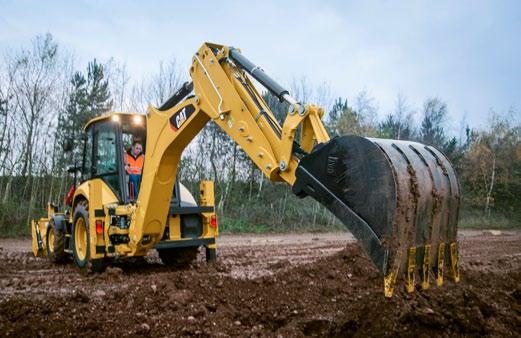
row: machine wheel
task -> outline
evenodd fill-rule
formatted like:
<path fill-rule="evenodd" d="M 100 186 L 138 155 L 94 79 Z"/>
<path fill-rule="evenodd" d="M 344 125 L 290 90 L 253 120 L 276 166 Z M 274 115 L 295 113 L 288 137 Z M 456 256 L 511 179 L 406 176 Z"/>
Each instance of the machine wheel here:
<path fill-rule="evenodd" d="M 47 254 L 51 261 L 55 263 L 61 263 L 65 261 L 67 255 L 65 251 L 65 234 L 63 230 L 58 228 L 55 224 L 54 220 L 50 220 L 46 236 L 46 246 Z"/>
<path fill-rule="evenodd" d="M 163 249 L 157 250 L 160 258 L 163 263 L 168 266 L 184 266 L 189 264 L 194 261 L 197 257 L 199 247 L 187 247 L 185 248 L 179 248 Z"/>
<path fill-rule="evenodd" d="M 95 272 L 102 272 L 104 268 L 103 260 L 99 259 L 94 260 L 90 258 L 90 246 L 89 225 L 88 206 L 88 202 L 84 201 L 79 203 L 76 207 L 74 213 L 71 240 L 72 245 L 71 246 L 75 264 L 81 269 L 86 269 Z"/>

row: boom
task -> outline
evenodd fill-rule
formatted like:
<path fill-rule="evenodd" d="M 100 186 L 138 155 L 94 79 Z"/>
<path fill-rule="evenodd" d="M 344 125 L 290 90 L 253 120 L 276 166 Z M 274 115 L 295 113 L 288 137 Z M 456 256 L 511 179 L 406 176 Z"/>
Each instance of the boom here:
<path fill-rule="evenodd" d="M 190 72 L 192 82 L 185 85 L 159 108 L 149 107 L 147 122 L 147 151 L 139 197 L 136 204 L 128 206 L 131 219 L 128 248 L 130 255 L 144 254 L 160 240 L 163 234 L 177 169 L 183 150 L 211 119 L 236 142 L 270 181 L 285 181 L 299 197 L 310 196 L 324 205 L 342 221 L 362 244 L 377 267 L 384 275 L 386 295 L 390 296 L 398 276 L 404 274 L 408 291 L 414 290 L 416 270 L 419 270 L 423 289 L 428 287 L 431 268 L 438 284 L 443 283 L 443 268 L 448 263 L 454 280 L 458 281 L 456 231 L 459 202 L 459 186 L 452 167 L 443 154 L 431 147 L 412 142 L 372 139 L 355 136 L 338 137 L 331 140 L 321 120 L 325 110 L 315 105 L 299 103 L 281 86 L 234 48 L 205 42 L 193 57 Z M 289 112 L 281 126 L 254 85 L 251 76 L 279 99 L 290 104 Z"/>
<path fill-rule="evenodd" d="M 194 84 L 186 84 L 185 88 L 193 87 L 196 95 L 183 100 L 182 93 L 172 96 L 178 98 L 158 108 L 149 106 L 147 136 L 148 148 L 139 198 L 136 207 L 136 216 L 131 225 L 131 250 L 138 251 L 142 248 L 141 237 L 148 235 L 158 240 L 162 236 L 164 229 L 164 218 L 167 212 L 178 165 L 183 151 L 190 141 L 195 138 L 209 120 L 214 121 L 241 147 L 266 177 L 272 181 L 284 181 L 293 186 L 296 179 L 295 172 L 300 160 L 293 153 L 296 130 L 301 123 L 303 127 L 300 145 L 303 151 L 310 152 L 315 142 L 327 142 L 329 137 L 320 119 L 324 112 L 322 108 L 312 105 L 301 105 L 261 70 L 250 63 L 236 49 L 207 43 L 195 54 L 190 72 Z M 290 112 L 283 126 L 278 123 L 265 101 L 245 73 L 245 71 L 255 76 L 277 96 L 291 104 Z"/>

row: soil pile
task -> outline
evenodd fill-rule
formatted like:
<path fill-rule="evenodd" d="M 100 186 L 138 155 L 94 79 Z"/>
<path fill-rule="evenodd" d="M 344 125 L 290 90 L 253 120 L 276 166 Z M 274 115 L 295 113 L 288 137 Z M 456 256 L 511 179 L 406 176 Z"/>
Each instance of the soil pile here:
<path fill-rule="evenodd" d="M 0 249 L 0 335 L 7 336 L 223 336 L 339 336 L 517 336 L 521 331 L 521 233 L 508 236 L 485 236 L 461 239 L 461 268 L 462 282 L 456 285 L 448 280 L 442 288 L 433 286 L 428 290 L 407 294 L 400 287 L 392 299 L 384 299 L 381 277 L 358 244 L 350 244 L 330 255 L 323 255 L 331 249 L 326 246 L 299 244 L 293 247 L 270 245 L 223 248 L 220 252 L 220 262 L 210 266 L 200 260 L 189 268 L 173 269 L 162 266 L 155 254 L 144 259 L 117 263 L 102 274 L 83 274 L 71 264 L 56 266 L 41 258 L 33 258 L 31 254 Z M 289 251 L 306 251 L 306 257 L 299 261 L 285 255 Z"/>

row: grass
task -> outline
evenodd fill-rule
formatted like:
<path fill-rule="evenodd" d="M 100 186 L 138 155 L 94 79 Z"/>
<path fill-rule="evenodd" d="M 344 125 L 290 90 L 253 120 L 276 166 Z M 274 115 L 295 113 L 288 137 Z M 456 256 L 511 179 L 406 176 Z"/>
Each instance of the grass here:
<path fill-rule="evenodd" d="M 26 204 L 17 203 L 13 201 L 9 201 L 5 203 L 0 203 L 0 237 L 12 237 L 31 236 L 31 229 L 29 224 L 27 224 L 27 209 L 23 207 Z M 38 209 L 35 208 L 32 214 L 32 218 L 40 218 L 45 211 L 45 209 Z"/>
<path fill-rule="evenodd" d="M 0 238 L 15 237 L 22 237 L 31 236 L 31 232 L 30 227 L 25 224 L 13 224 L 9 226 L 0 226 Z"/>
<path fill-rule="evenodd" d="M 220 232 L 227 233 L 270 233 L 270 228 L 263 224 L 258 225 L 254 225 L 243 220 L 239 219 L 240 220 L 234 219 L 227 219 L 219 224 L 219 228 Z"/>
<path fill-rule="evenodd" d="M 296 222 L 292 222 L 292 224 L 284 225 L 270 226 L 266 224 L 256 224 L 255 222 L 251 222 L 245 219 L 239 219 L 227 217 L 222 217 L 219 224 L 220 233 L 251 233 L 255 234 L 272 233 L 308 232 L 320 232 L 341 231 L 345 231 L 346 229 L 341 223 L 334 223 L 330 225 L 320 224 L 303 224 L 301 223 L 295 226 Z"/>
<path fill-rule="evenodd" d="M 507 216 L 502 214 L 494 213 L 488 215 L 483 212 L 468 212 L 464 213 L 460 220 L 459 224 L 459 228 L 489 229 L 521 229 L 521 219 L 517 216 Z"/>
<path fill-rule="evenodd" d="M 254 220 L 250 219 L 222 215 L 219 219 L 220 233 L 231 233 L 235 234 L 242 233 L 260 234 L 269 233 L 310 232 L 344 231 L 346 228 L 338 222 L 330 222 L 330 224 L 316 223 L 302 223 L 301 218 L 295 217 L 288 217 L 282 222 L 272 223 L 273 219 L 268 219 L 264 222 L 258 222 L 258 217 Z M 473 210 L 464 210 L 459 223 L 459 229 L 498 229 L 502 230 L 511 229 L 521 229 L 521 216 L 517 215 L 509 216 L 495 212 L 489 215 L 481 211 Z M 16 222 L 12 219 L 0 226 L 0 237 L 16 237 L 31 236 L 30 227 L 24 222 Z"/>

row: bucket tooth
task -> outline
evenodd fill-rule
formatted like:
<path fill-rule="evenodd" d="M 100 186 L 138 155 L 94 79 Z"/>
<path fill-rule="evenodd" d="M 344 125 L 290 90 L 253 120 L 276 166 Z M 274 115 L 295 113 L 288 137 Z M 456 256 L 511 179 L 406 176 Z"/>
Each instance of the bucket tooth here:
<path fill-rule="evenodd" d="M 445 249 L 445 243 L 441 242 L 438 247 L 437 264 L 436 282 L 437 286 L 442 286 L 443 284 L 444 263 Z"/>
<path fill-rule="evenodd" d="M 451 274 L 454 282 L 458 283 L 460 280 L 460 278 L 458 264 L 459 257 L 458 256 L 458 247 L 456 242 L 454 242 L 450 244 L 450 262 Z"/>
<path fill-rule="evenodd" d="M 416 247 L 412 247 L 408 249 L 407 267 L 406 276 L 406 288 L 407 292 L 411 293 L 414 292 L 415 284 L 415 272 L 416 264 L 415 266 L 416 258 Z"/>
<path fill-rule="evenodd" d="M 421 285 L 422 289 L 425 290 L 429 288 L 429 279 L 430 263 L 431 249 L 431 245 L 427 243 L 424 247 L 423 254 L 423 260 L 421 272 L 421 280 L 422 278 Z"/>
<path fill-rule="evenodd" d="M 385 297 L 390 298 L 393 296 L 394 286 L 396 280 L 396 276 L 394 272 L 394 270 L 384 277 L 384 293 Z"/>
<path fill-rule="evenodd" d="M 394 286 L 396 282 L 399 269 L 399 266 L 397 266 L 393 269 L 390 269 L 388 273 L 384 277 L 384 294 L 386 298 L 391 298 L 393 295 L 394 290 Z"/>

